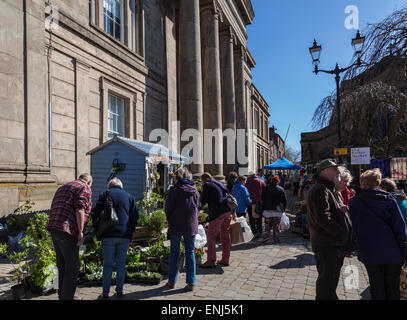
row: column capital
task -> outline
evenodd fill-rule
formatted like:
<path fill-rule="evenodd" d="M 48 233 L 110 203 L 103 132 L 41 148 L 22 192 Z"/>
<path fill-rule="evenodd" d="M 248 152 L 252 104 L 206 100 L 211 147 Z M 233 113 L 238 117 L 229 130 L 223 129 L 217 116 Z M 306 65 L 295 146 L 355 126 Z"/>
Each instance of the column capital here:
<path fill-rule="evenodd" d="M 226 38 L 235 45 L 237 45 L 237 36 L 232 27 L 233 26 L 227 26 L 227 27 L 220 29 L 220 33 L 219 31 L 220 37 L 224 37 Z"/>
<path fill-rule="evenodd" d="M 234 54 L 240 58 L 242 60 L 246 62 L 247 62 L 248 55 L 247 50 L 243 45 L 239 44 L 234 49 Z"/>
<path fill-rule="evenodd" d="M 223 22 L 224 15 L 222 10 L 218 2 L 218 0 L 206 0 L 202 2 L 201 1 L 200 9 L 201 13 L 208 12 L 212 13 L 215 19 L 217 19 L 221 22 Z"/>

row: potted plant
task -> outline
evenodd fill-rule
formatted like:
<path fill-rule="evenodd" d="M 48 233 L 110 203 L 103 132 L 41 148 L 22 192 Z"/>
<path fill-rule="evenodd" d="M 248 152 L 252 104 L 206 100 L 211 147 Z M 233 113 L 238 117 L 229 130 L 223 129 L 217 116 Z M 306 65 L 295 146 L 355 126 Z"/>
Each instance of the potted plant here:
<path fill-rule="evenodd" d="M 152 214 L 150 218 L 149 225 L 149 227 L 157 236 L 161 234 L 162 230 L 166 227 L 166 216 L 164 210 L 160 209 L 159 210 L 155 210 Z"/>
<path fill-rule="evenodd" d="M 8 252 L 8 244 L 0 244 L 0 254 L 4 256 L 11 262 L 14 269 L 13 273 L 13 277 L 11 277 L 10 281 L 14 281 L 17 280 L 17 284 L 11 287 L 12 295 L 14 300 L 19 300 L 25 297 L 26 287 L 25 283 L 26 283 L 25 277 L 27 273 L 28 269 L 28 264 L 26 261 L 28 257 L 28 250 L 26 249 L 21 252 Z"/>
<path fill-rule="evenodd" d="M 197 265 L 201 265 L 202 263 L 202 259 L 204 255 L 204 248 L 195 248 L 194 252 L 195 256 L 196 263 Z"/>
<path fill-rule="evenodd" d="M 43 294 L 45 290 L 52 289 L 53 282 L 57 275 L 56 262 L 56 257 L 50 235 L 46 228 L 48 223 L 49 217 L 47 213 L 37 213 L 29 220 L 26 231 L 26 235 L 20 242 L 23 248 L 30 252 L 33 258 L 30 262 L 30 269 L 29 284 L 31 292 L 38 294 Z"/>

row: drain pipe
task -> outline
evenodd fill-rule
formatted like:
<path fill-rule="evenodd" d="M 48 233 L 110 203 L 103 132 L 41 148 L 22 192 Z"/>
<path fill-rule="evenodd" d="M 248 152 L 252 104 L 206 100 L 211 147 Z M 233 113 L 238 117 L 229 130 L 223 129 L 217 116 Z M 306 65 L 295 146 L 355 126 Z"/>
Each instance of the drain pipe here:
<path fill-rule="evenodd" d="M 52 110 L 51 95 L 52 97 L 51 90 L 51 59 L 53 47 L 52 46 L 52 30 L 53 29 L 49 28 L 50 37 L 49 39 L 49 43 L 47 46 L 48 52 L 47 50 L 47 55 L 48 77 L 48 121 L 49 119 L 48 124 L 49 146 L 48 155 L 49 157 L 49 162 L 50 176 L 52 176 Z"/>

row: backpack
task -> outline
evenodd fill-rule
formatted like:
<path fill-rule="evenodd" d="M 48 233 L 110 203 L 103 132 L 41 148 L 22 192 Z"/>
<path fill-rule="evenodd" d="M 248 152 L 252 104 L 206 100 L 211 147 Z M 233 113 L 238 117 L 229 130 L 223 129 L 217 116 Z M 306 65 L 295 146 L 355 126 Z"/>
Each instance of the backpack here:
<path fill-rule="evenodd" d="M 221 188 L 224 193 L 225 198 L 224 200 L 229 208 L 233 211 L 234 210 L 238 207 L 238 203 L 235 197 L 222 185 L 222 188 L 220 185 L 221 183 L 215 180 L 212 181 L 216 182 L 214 183 L 221 187 Z"/>

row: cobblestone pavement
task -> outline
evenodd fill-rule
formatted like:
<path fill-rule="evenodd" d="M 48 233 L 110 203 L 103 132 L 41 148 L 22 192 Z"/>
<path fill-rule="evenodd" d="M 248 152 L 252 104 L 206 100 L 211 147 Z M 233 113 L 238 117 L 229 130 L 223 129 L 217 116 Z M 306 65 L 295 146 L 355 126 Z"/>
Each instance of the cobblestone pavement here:
<path fill-rule="evenodd" d="M 280 237 L 281 243 L 277 244 L 268 243 L 264 244 L 258 241 L 232 246 L 231 263 L 229 267 L 218 267 L 214 269 L 197 269 L 197 286 L 193 292 L 184 292 L 185 273 L 180 274 L 175 289 L 171 290 L 164 290 L 165 280 L 158 285 L 147 285 L 125 284 L 123 299 L 137 300 L 141 299 L 176 300 L 192 300 L 197 299 L 236 300 L 311 300 L 315 299 L 315 283 L 317 276 L 314 257 L 308 240 L 290 232 L 283 232 Z M 345 259 L 337 292 L 340 299 L 349 300 L 369 299 L 368 278 L 364 266 L 354 257 Z M 11 266 L 0 260 L 0 276 L 3 281 L 0 285 L 0 299 L 11 299 L 9 288 L 10 284 L 4 282 L 4 278 Z M 95 300 L 101 293 L 101 287 L 78 287 L 76 294 L 87 300 Z M 358 280 L 358 288 L 352 288 L 352 281 L 345 279 L 350 273 L 351 265 L 356 266 L 358 275 L 354 280 Z M 28 297 L 28 299 L 39 300 L 57 300 L 57 294 L 46 296 Z M 345 286 L 345 282 L 350 284 L 351 288 Z M 220 258 L 220 248 L 218 248 L 218 258 Z M 114 292 L 113 285 L 110 294 Z"/>

